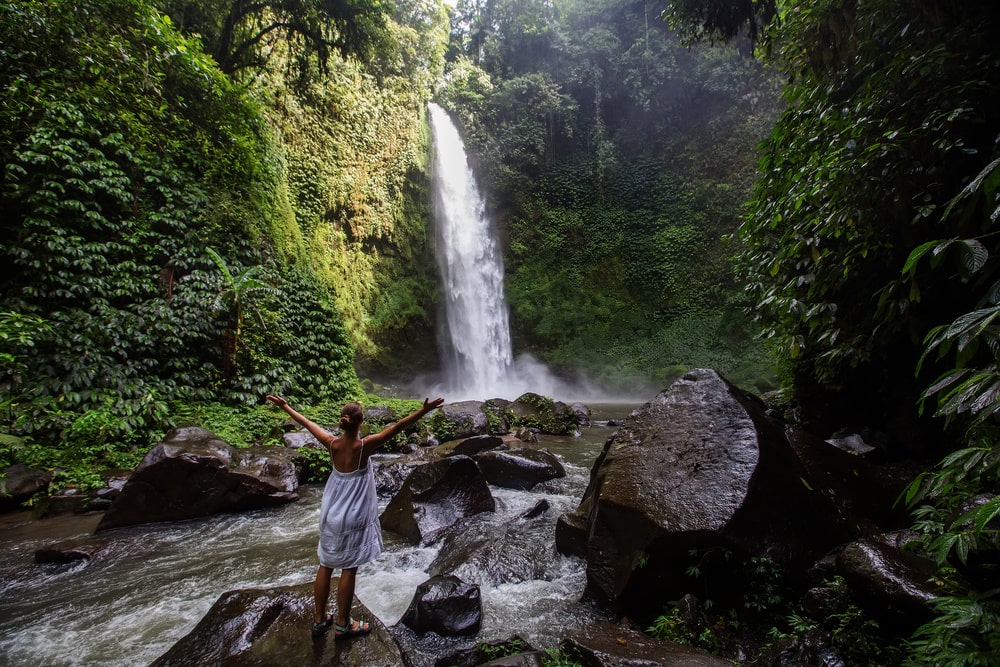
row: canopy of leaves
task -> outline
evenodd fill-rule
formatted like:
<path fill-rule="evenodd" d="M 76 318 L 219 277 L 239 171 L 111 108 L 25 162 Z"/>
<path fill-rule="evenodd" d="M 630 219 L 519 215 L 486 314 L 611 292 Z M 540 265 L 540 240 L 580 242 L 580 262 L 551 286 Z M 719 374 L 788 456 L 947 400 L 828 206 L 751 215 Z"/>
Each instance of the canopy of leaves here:
<path fill-rule="evenodd" d="M 764 38 L 768 27 L 777 14 L 776 0 L 669 0 L 663 15 L 687 42 L 696 42 L 710 40 L 730 41 L 743 33 L 753 42 Z"/>
<path fill-rule="evenodd" d="M 278 0 L 266 2 L 243 0 L 158 0 L 160 8 L 171 17 L 183 33 L 200 35 L 207 51 L 213 55 L 223 73 L 230 74 L 243 70 L 259 72 L 265 65 L 279 42 L 292 46 L 293 60 L 301 74 L 309 72 L 309 63 L 315 59 L 322 68 L 326 66 L 333 51 L 367 60 L 389 47 L 386 11 L 381 0 Z"/>

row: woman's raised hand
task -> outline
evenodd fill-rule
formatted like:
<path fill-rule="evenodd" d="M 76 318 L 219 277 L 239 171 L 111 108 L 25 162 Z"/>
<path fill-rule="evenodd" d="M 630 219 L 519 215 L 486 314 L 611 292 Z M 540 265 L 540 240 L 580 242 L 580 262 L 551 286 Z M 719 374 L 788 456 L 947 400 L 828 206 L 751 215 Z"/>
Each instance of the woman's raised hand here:
<path fill-rule="evenodd" d="M 281 408 L 285 408 L 288 404 L 286 400 L 280 396 L 276 395 L 267 395 L 266 399 L 273 404 Z"/>

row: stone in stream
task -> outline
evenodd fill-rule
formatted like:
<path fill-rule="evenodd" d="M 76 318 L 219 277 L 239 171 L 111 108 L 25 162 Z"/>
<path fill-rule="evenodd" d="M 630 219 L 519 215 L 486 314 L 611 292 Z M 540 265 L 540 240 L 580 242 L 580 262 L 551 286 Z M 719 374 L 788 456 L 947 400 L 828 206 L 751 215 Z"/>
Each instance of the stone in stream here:
<path fill-rule="evenodd" d="M 468 457 L 459 455 L 438 460 L 414 468 L 398 493 L 393 497 L 380 517 L 383 529 L 396 533 L 414 544 L 431 544 L 440 538 L 463 518 L 485 511 L 495 511 L 495 501 L 476 463 Z"/>
<path fill-rule="evenodd" d="M 401 623 L 417 633 L 433 632 L 443 636 L 464 636 L 478 634 L 482 623 L 482 603 L 479 586 L 467 583 L 452 575 L 440 575 L 432 577 L 419 585 L 406 611 L 400 619 Z"/>
<path fill-rule="evenodd" d="M 520 515 L 488 531 L 474 525 L 465 530 L 450 532 L 442 542 L 439 552 L 426 570 L 432 575 L 455 574 L 484 585 L 496 586 L 533 580 L 546 580 L 555 577 L 552 544 L 551 521 L 543 515 L 548 504 L 543 498 L 536 505 Z"/>
<path fill-rule="evenodd" d="M 496 486 L 514 489 L 527 490 L 542 482 L 566 476 L 565 470 L 556 456 L 546 450 L 526 448 L 514 448 L 508 450 L 488 451 L 477 454 L 473 457 L 488 482 Z"/>
<path fill-rule="evenodd" d="M 205 429 L 194 427 L 186 427 L 172 430 L 164 440 L 149 451 L 124 486 L 97 527 L 97 531 L 145 523 L 175 521 L 203 517 L 219 513 L 245 511 L 275 506 L 298 500 L 298 481 L 295 464 L 289 450 L 283 447 L 257 447 L 242 449 L 233 447 Z"/>

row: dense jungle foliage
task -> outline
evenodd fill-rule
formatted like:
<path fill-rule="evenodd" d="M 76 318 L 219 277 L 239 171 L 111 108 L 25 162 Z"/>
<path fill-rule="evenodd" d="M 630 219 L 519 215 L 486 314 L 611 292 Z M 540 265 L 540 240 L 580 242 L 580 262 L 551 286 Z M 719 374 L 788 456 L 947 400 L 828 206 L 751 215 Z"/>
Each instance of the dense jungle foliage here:
<path fill-rule="evenodd" d="M 0 7 L 2 202 L 5 213 L 0 232 L 0 351 L 3 361 L 4 459 L 82 470 L 95 465 L 127 465 L 196 401 L 251 406 L 273 390 L 317 404 L 363 395 L 353 364 L 357 354 L 377 355 L 373 337 L 390 344 L 412 318 L 429 321 L 435 293 L 433 263 L 427 243 L 424 107 L 442 66 L 448 17 L 440 3 L 399 3 L 391 16 L 375 3 L 350 3 L 353 29 L 342 27 L 343 17 L 317 15 L 321 4 L 282 5 L 289 15 L 276 15 L 264 5 L 229 3 L 155 6 L 144 1 L 98 0 L 83 2 L 16 2 Z M 218 26 L 227 26 L 234 54 L 226 73 L 205 50 Z M 320 21 L 325 27 L 312 42 L 299 39 L 295 27 Z M 168 14 L 184 15 L 181 33 Z"/>
<path fill-rule="evenodd" d="M 1000 11 L 995 4 L 940 1 L 836 0 L 809 3 L 678 0 L 667 11 L 672 22 L 689 39 L 730 38 L 750 28 L 762 52 L 779 64 L 788 79 L 784 91 L 788 106 L 765 145 L 748 217 L 741 228 L 737 264 L 765 333 L 787 365 L 786 380 L 801 419 L 821 430 L 833 422 L 883 430 L 890 455 L 920 454 L 945 458 L 933 470 L 918 477 L 901 500 L 913 508 L 921 549 L 939 563 L 939 617 L 918 630 L 906 653 L 908 664 L 991 665 L 1000 653 L 1000 603 L 998 599 L 1000 439 L 995 416 L 1000 404 L 998 242 L 993 226 L 1000 218 L 1000 56 L 994 44 Z M 869 664 L 886 664 L 887 657 L 868 656 Z"/>

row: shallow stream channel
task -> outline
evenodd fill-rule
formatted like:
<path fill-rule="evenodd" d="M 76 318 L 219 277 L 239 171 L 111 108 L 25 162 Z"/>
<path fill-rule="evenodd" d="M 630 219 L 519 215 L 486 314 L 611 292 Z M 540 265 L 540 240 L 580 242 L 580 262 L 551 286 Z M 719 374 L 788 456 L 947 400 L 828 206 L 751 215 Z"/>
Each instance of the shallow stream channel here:
<path fill-rule="evenodd" d="M 102 558 L 65 565 L 35 565 L 34 552 L 64 540 L 84 537 L 97 523 L 93 517 L 63 517 L 34 522 L 28 513 L 3 517 L 0 532 L 0 665 L 49 666 L 94 665 L 135 667 L 150 664 L 193 628 L 220 596 L 229 590 L 302 584 L 313 581 L 316 569 L 317 523 L 322 486 L 302 486 L 299 501 L 280 508 L 169 524 L 151 524 L 107 532 L 110 547 Z M 590 468 L 616 424 L 636 405 L 591 405 L 593 424 L 576 437 L 539 436 L 537 445 L 559 456 L 568 474 L 524 492 L 491 487 L 498 509 L 472 518 L 461 533 L 466 537 L 520 532 L 501 543 L 510 545 L 490 567 L 467 561 L 453 572 L 464 581 L 480 585 L 484 617 L 478 641 L 504 640 L 516 634 L 538 648 L 555 646 L 566 633 L 596 617 L 595 612 L 578 602 L 585 584 L 585 561 L 557 554 L 554 544 L 555 522 L 562 513 L 575 509 L 587 485 Z M 360 568 L 356 593 L 361 602 L 388 626 L 398 622 L 438 555 L 441 545 L 412 547 L 385 532 L 385 553 L 376 561 Z M 529 523 L 514 520 L 544 499 L 550 509 Z"/>

